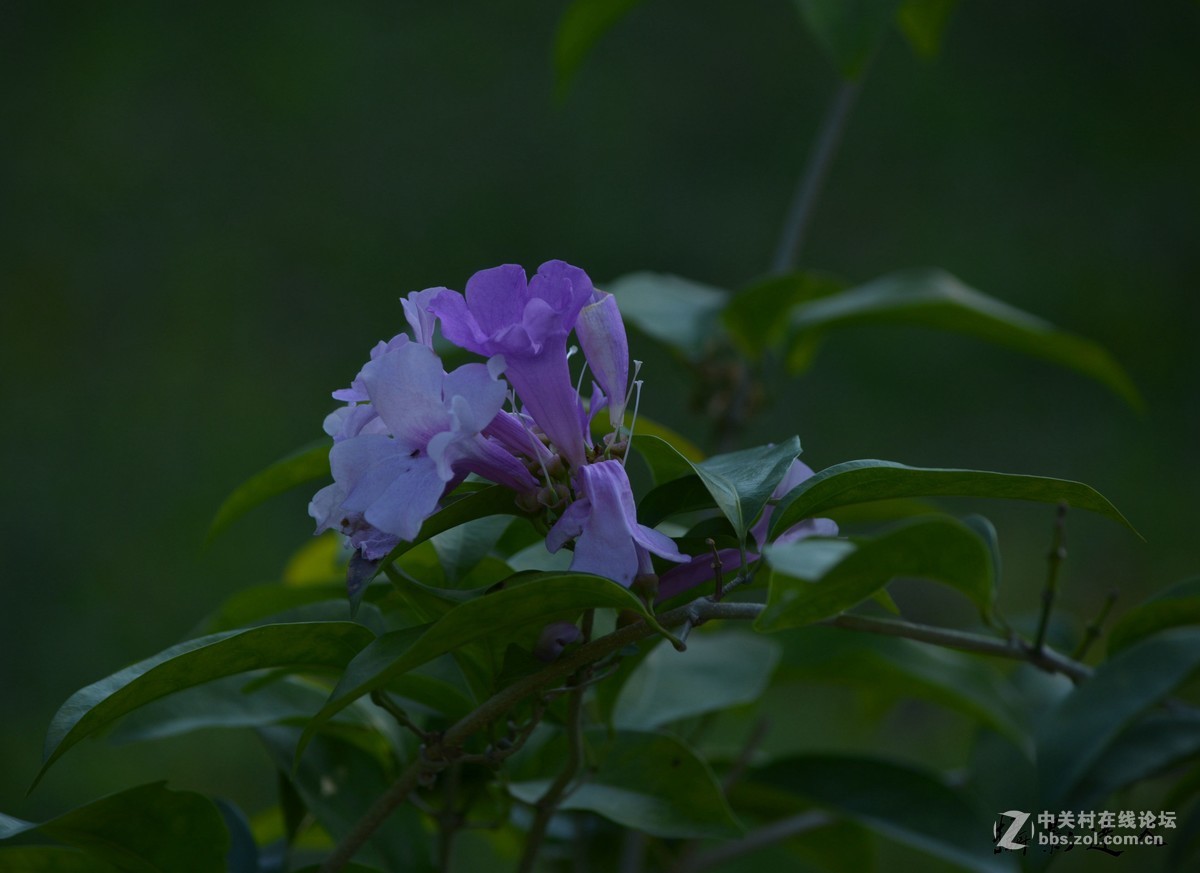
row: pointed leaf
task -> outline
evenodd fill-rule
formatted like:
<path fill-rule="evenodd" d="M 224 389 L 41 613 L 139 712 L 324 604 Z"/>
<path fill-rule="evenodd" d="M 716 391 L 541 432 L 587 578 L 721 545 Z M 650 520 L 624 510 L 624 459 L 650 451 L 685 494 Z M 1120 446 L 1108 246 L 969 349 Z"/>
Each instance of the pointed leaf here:
<path fill-rule="evenodd" d="M 278 461 L 240 485 L 222 504 L 212 522 L 208 534 L 209 542 L 233 522 L 251 509 L 271 498 L 302 484 L 330 476 L 329 456 L 330 444 L 326 438 L 311 444 Z"/>
<path fill-rule="evenodd" d="M 246 630 L 226 632 L 184 642 L 88 686 L 72 695 L 54 716 L 45 741 L 45 761 L 34 782 L 34 787 L 54 762 L 77 742 L 144 704 L 180 690 L 229 675 L 265 668 L 342 668 L 375 637 L 365 627 L 348 621 L 267 625 Z"/>
<path fill-rule="evenodd" d="M 712 494 L 698 475 L 693 474 L 665 482 L 649 491 L 638 504 L 638 521 L 653 528 L 664 520 L 674 515 L 715 508 L 715 503 Z"/>
<path fill-rule="evenodd" d="M 583 784 L 569 794 L 559 807 L 564 810 L 580 810 L 594 812 L 620 825 L 656 836 L 671 838 L 717 838 L 737 836 L 741 829 L 708 766 L 680 741 L 667 735 L 621 731 L 605 750 L 596 769 Z M 509 784 L 509 792 L 524 803 L 536 803 L 550 783 L 548 779 Z"/>
<path fill-rule="evenodd" d="M 853 79 L 860 77 L 883 39 L 900 0 L 795 0 L 804 23 L 843 77 Z"/>
<path fill-rule="evenodd" d="M 771 538 L 804 519 L 819 516 L 832 508 L 886 499 L 942 496 L 1017 499 L 1049 503 L 1067 502 L 1071 507 L 1095 512 L 1123 524 L 1136 534 L 1136 530 L 1110 502 L 1092 488 L 1081 483 L 1045 477 L 959 469 L 918 468 L 881 460 L 860 460 L 842 463 L 821 471 L 795 488 L 781 499 L 772 517 Z"/>
<path fill-rule="evenodd" d="M 1137 642 L 1158 631 L 1173 627 L 1200 624 L 1200 576 L 1185 581 L 1162 592 L 1135 607 L 1127 613 L 1113 627 L 1108 636 L 1108 651 L 1110 655 Z"/>
<path fill-rule="evenodd" d="M 1193 710 L 1181 710 L 1176 712 L 1153 712 L 1123 731 L 1104 752 L 1101 766 L 1092 768 L 1073 793 L 1071 805 L 1075 808 L 1097 807 L 1118 790 L 1154 776 L 1200 755 L 1200 712 Z"/>
<path fill-rule="evenodd" d="M 966 334 L 1073 369 L 1104 384 L 1138 410 L 1143 403 L 1130 377 L 1099 344 L 1062 331 L 1041 319 L 970 288 L 951 275 L 939 270 L 919 270 L 894 273 L 841 293 L 802 305 L 793 312 L 792 323 L 799 331 L 865 323 L 907 324 Z"/>
<path fill-rule="evenodd" d="M 945 31 L 952 13 L 958 4 L 958 0 L 904 0 L 896 16 L 901 30 L 914 52 L 922 58 L 929 59 L 936 57 L 940 50 Z"/>
<path fill-rule="evenodd" d="M 993 854 L 991 837 L 992 822 L 965 794 L 948 786 L 938 775 L 906 765 L 875 759 L 835 755 L 804 755 L 782 760 L 753 772 L 753 779 L 788 791 L 855 820 L 886 837 L 978 873 L 997 873 L 1014 870 L 1011 859 Z"/>
<path fill-rule="evenodd" d="M 835 546 L 845 548 L 847 542 L 812 539 L 784 545 L 768 546 L 764 555 L 771 566 L 768 605 L 754 624 L 759 631 L 773 631 L 810 624 L 843 611 L 863 601 L 896 577 L 916 577 L 930 579 L 954 587 L 972 600 L 986 617 L 990 614 L 994 593 L 993 562 L 989 549 L 975 532 L 952 518 L 935 516 L 896 525 L 880 536 L 861 543 L 838 560 Z"/>
<path fill-rule="evenodd" d="M 574 0 L 561 17 L 555 36 L 553 58 L 557 94 L 563 96 L 587 55 L 598 40 L 630 11 L 639 4 L 642 0 Z"/>
<path fill-rule="evenodd" d="M 650 730 L 677 720 L 724 709 L 755 700 L 764 690 L 779 659 L 780 646 L 772 640 L 743 632 L 695 633 L 689 638 L 687 651 L 680 653 L 664 640 L 654 647 L 621 689 L 613 716 L 613 724 L 619 728 Z"/>
<path fill-rule="evenodd" d="M 1047 808 L 1059 808 L 1093 766 L 1105 767 L 1102 757 L 1116 736 L 1141 713 L 1164 698 L 1200 668 L 1200 628 L 1176 628 L 1144 639 L 1121 651 L 1098 667 L 1092 677 L 1075 688 L 1047 717 L 1038 735 L 1038 756 L 1043 798 Z"/>
<path fill-rule="evenodd" d="M 523 574 L 522 583 L 460 604 L 419 635 L 411 629 L 386 634 L 367 647 L 350 663 L 326 705 L 309 726 L 301 743 L 301 748 L 320 725 L 354 700 L 418 666 L 481 639 L 489 638 L 501 641 L 514 632 L 558 619 L 564 615 L 590 608 L 610 608 L 634 611 L 646 616 L 645 606 L 635 595 L 611 580 L 582 573 L 535 573 Z"/>
<path fill-rule="evenodd" d="M 172 873 L 183 870 L 200 872 L 225 873 L 229 836 L 220 812 L 212 801 L 196 793 L 168 790 L 162 782 L 133 788 L 105 797 L 40 824 L 23 823 L 21 830 L 34 830 L 52 839 L 81 850 L 94 862 L 89 870 L 118 870 L 130 873 Z M 83 869 L 71 866 L 75 859 L 62 856 L 63 867 L 50 866 L 19 868 L 23 871 Z M 19 831 L 8 830 L 0 820 L 0 840 Z M 5 854 L 0 851 L 0 869 L 4 869 Z"/>
<path fill-rule="evenodd" d="M 722 314 L 724 325 L 742 352 L 752 360 L 759 360 L 766 349 L 781 346 L 789 331 L 789 312 L 799 304 L 831 295 L 846 288 L 846 282 L 829 274 L 810 271 L 802 271 L 768 278 L 742 290 L 732 298 Z"/>
<path fill-rule="evenodd" d="M 782 481 L 792 463 L 801 451 L 799 438 L 794 436 L 789 440 L 779 445 L 759 447 L 711 457 L 693 467 L 734 529 L 740 539 L 744 539 L 752 524 L 761 512 L 775 487 Z"/>

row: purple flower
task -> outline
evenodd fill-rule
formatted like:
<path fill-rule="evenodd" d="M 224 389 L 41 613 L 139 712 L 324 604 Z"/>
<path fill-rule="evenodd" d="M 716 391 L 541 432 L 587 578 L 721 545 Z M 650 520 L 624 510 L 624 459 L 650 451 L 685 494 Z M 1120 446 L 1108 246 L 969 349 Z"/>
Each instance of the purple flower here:
<path fill-rule="evenodd" d="M 435 297 L 443 291 L 448 290 L 443 287 L 435 287 L 419 291 L 412 292 L 400 300 L 405 314 L 405 317 L 413 332 L 413 338 L 418 343 L 432 348 L 437 317 L 429 308 L 430 304 Z"/>
<path fill-rule="evenodd" d="M 587 439 L 581 405 L 571 382 L 566 353 L 566 340 L 581 310 L 593 296 L 593 286 L 585 272 L 562 261 L 548 261 L 528 283 L 522 267 L 506 265 L 475 273 L 467 283 L 465 296 L 449 290 L 440 291 L 428 308 L 441 320 L 444 337 L 457 345 L 484 356 L 504 355 L 506 374 L 526 409 L 561 454 L 576 468 L 585 464 Z"/>
<path fill-rule="evenodd" d="M 650 568 L 649 552 L 673 561 L 687 561 L 688 557 L 680 552 L 673 541 L 663 534 L 637 522 L 633 496 L 624 467 L 617 461 L 605 461 L 581 467 L 576 474 L 577 491 L 580 495 L 565 511 L 547 535 L 546 545 L 550 552 L 556 552 L 572 538 L 576 540 L 571 569 L 603 576 L 629 587 L 636 576 Z"/>
<path fill-rule="evenodd" d="M 593 293 L 592 301 L 581 310 L 576 326 L 576 333 L 598 385 L 607 397 L 610 422 L 615 431 L 622 426 L 628 388 L 629 356 L 627 339 L 622 319 L 614 296 L 598 290 Z M 598 406 L 593 402 L 593 415 Z"/>
<path fill-rule="evenodd" d="M 405 341 L 378 355 L 364 367 L 359 380 L 385 432 L 360 433 L 336 442 L 329 456 L 335 483 L 317 494 L 309 508 L 318 523 L 318 531 L 334 527 L 365 542 L 388 537 L 410 540 L 416 536 L 424 520 L 435 511 L 448 484 L 472 471 L 521 492 L 536 488 L 537 482 L 516 457 L 480 433 L 500 411 L 506 397 L 506 386 L 499 378 L 499 362 L 466 365 L 446 374 L 438 357 L 425 345 Z M 370 551 L 376 554 L 383 545 L 373 545 Z M 364 557 L 379 557 L 364 550 Z"/>

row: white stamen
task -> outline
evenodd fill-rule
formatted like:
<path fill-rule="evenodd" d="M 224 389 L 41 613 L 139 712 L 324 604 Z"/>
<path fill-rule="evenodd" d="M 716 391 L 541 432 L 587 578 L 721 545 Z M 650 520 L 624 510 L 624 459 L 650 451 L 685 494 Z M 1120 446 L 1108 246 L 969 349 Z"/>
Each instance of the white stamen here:
<path fill-rule="evenodd" d="M 635 359 L 633 360 L 634 370 L 631 383 L 625 399 L 625 407 L 628 408 L 631 399 L 634 391 L 634 387 L 639 384 L 637 380 L 643 362 Z M 631 420 L 631 428 L 633 423 Z"/>
<path fill-rule="evenodd" d="M 625 452 L 621 460 L 622 465 L 624 468 L 632 446 L 632 441 L 640 404 L 640 396 L 642 381 L 635 379 L 633 383 L 633 390 L 635 394 L 634 409 L 629 430 L 629 434 Z M 636 362 L 640 368 L 640 362 Z"/>

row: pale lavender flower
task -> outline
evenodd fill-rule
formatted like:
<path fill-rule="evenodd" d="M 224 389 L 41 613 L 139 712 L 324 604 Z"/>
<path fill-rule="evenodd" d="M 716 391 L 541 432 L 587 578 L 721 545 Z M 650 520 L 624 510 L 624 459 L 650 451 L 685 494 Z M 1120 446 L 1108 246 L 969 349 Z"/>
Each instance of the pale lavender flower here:
<path fill-rule="evenodd" d="M 538 484 L 516 457 L 480 434 L 501 409 L 508 389 L 498 378 L 500 362 L 466 365 L 446 374 L 439 359 L 428 346 L 406 341 L 378 356 L 364 367 L 359 378 L 372 407 L 387 433 L 362 433 L 336 442 L 329 456 L 335 483 L 317 494 L 309 508 L 320 530 L 335 527 L 352 536 L 365 527 L 406 541 L 415 538 L 424 520 L 434 512 L 448 484 L 470 471 L 519 491 L 528 491 Z"/>
<path fill-rule="evenodd" d="M 406 319 L 413 332 L 413 339 L 418 343 L 432 348 L 437 317 L 429 308 L 431 302 L 439 294 L 447 289 L 443 287 L 436 287 L 412 292 L 400 300 Z"/>
<path fill-rule="evenodd" d="M 577 499 L 569 505 L 547 535 L 546 545 L 550 552 L 556 552 L 570 540 L 576 539 L 571 569 L 607 577 L 626 587 L 630 586 L 637 575 L 649 567 L 649 552 L 672 561 L 688 561 L 669 537 L 637 522 L 633 494 L 624 468 L 619 461 L 605 461 L 581 467 L 576 474 Z"/>
<path fill-rule="evenodd" d="M 607 397 L 610 422 L 615 431 L 622 426 L 628 388 L 629 356 L 627 339 L 622 319 L 614 296 L 596 289 L 593 294 L 592 301 L 582 309 L 575 327 L 576 333 L 587 359 L 595 380 Z M 593 403 L 592 415 L 598 411 Z"/>
<path fill-rule="evenodd" d="M 466 285 L 465 296 L 445 289 L 434 298 L 428 309 L 441 320 L 443 335 L 455 344 L 484 356 L 504 355 L 506 374 L 527 411 L 563 456 L 577 468 L 586 462 L 587 437 L 581 405 L 571 381 L 566 352 L 566 340 L 581 310 L 593 296 L 592 282 L 582 270 L 560 261 L 548 261 L 528 283 L 522 267 L 507 265 L 475 273 Z"/>

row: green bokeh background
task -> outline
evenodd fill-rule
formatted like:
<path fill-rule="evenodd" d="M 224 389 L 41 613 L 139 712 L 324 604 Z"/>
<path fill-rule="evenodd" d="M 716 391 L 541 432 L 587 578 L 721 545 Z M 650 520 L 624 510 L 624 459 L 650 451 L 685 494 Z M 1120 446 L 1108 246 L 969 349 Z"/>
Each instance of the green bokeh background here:
<path fill-rule="evenodd" d="M 311 529 L 302 493 L 273 501 L 207 548 L 203 531 L 221 499 L 246 476 L 320 434 L 320 422 L 371 346 L 402 327 L 398 296 L 433 284 L 459 287 L 477 268 L 560 257 L 582 266 L 599 282 L 639 269 L 663 270 L 732 289 L 765 272 L 798 171 L 837 79 L 787 1 L 648 0 L 599 43 L 564 102 L 555 102 L 549 52 L 562 3 L 475 3 L 7 4 L 0 16 L 0 199 L 7 222 L 0 240 L 0 382 L 5 402 L 3 583 L 0 587 L 0 810 L 32 819 L 154 777 L 228 796 L 254 810 L 270 801 L 269 765 L 248 737 L 220 734 L 122 749 L 91 742 L 71 752 L 32 797 L 25 798 L 51 714 L 72 691 L 177 641 L 228 593 L 273 578 Z M 1115 586 L 1125 606 L 1196 571 L 1200 366 L 1197 362 L 1200 174 L 1200 6 L 1191 2 L 998 4 L 967 1 L 954 13 L 941 57 L 922 63 L 894 31 L 875 60 L 815 216 L 804 262 L 861 281 L 900 267 L 942 265 L 971 285 L 1105 344 L 1132 374 L 1148 401 L 1144 416 L 1082 377 L 966 340 L 904 328 L 859 329 L 834 336 L 807 377 L 787 387 L 745 437 L 746 445 L 799 433 L 814 468 L 860 457 L 1053 475 L 1087 481 L 1111 498 L 1147 536 L 1145 545 L 1105 520 L 1072 516 L 1065 610 L 1088 619 Z M 1054 511 L 1050 507 L 988 505 L 1004 546 L 1007 611 L 1034 610 Z M 633 338 L 648 362 L 643 412 L 707 440 L 702 419 L 688 409 L 686 371 Z"/>

